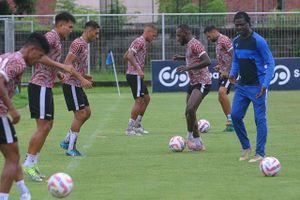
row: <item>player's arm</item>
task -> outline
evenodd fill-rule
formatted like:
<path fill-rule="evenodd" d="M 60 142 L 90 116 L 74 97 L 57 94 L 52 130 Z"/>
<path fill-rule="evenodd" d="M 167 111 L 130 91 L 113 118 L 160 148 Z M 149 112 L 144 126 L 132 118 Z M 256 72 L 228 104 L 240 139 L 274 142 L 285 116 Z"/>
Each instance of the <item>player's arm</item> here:
<path fill-rule="evenodd" d="M 239 67 L 237 57 L 235 52 L 233 48 L 232 64 L 229 75 L 229 79 L 230 83 L 234 84 L 236 83 L 236 79 L 238 75 Z"/>
<path fill-rule="evenodd" d="M 262 39 L 262 40 L 258 42 L 258 49 L 264 61 L 264 64 L 267 66 L 265 78 L 263 83 L 263 87 L 264 87 L 268 88 L 273 76 L 275 65 L 274 59 L 266 41 Z"/>
<path fill-rule="evenodd" d="M 256 98 L 258 98 L 262 96 L 266 91 L 269 86 L 270 82 L 272 79 L 274 71 L 275 65 L 275 63 L 271 52 L 266 41 L 263 39 L 259 41 L 257 46 L 258 50 L 263 58 L 264 62 L 265 65 L 267 66 L 265 78 L 260 91 L 261 92 L 257 93 Z"/>
<path fill-rule="evenodd" d="M 187 58 L 185 56 L 177 54 L 176 53 L 173 57 L 173 60 L 179 60 L 177 61 L 181 60 L 185 60 Z"/>
<path fill-rule="evenodd" d="M 70 53 L 69 52 L 66 58 L 64 63 L 69 66 L 72 66 L 72 69 L 70 74 L 74 76 L 76 78 L 81 81 L 81 86 L 85 88 L 91 88 L 92 86 L 92 82 L 89 80 L 85 78 L 79 73 L 78 73 L 72 65 L 73 62 L 75 61 L 76 57 L 74 54 Z"/>
<path fill-rule="evenodd" d="M 183 65 L 176 68 L 177 72 L 190 71 L 188 70 L 197 69 L 201 69 L 210 65 L 211 63 L 211 61 L 208 55 L 204 50 L 199 56 L 199 58 L 200 62 L 196 62 L 188 66 Z"/>
<path fill-rule="evenodd" d="M 20 115 L 18 111 L 17 111 L 7 93 L 7 91 L 5 85 L 8 80 L 8 77 L 3 75 L 3 73 L 0 73 L 0 98 L 5 106 L 6 106 L 8 110 L 8 114 L 11 116 L 11 120 L 12 124 L 17 124 L 20 120 Z"/>
<path fill-rule="evenodd" d="M 63 70 L 69 73 L 72 73 L 72 68 L 73 68 L 72 66 L 63 64 L 55 61 L 49 58 L 48 56 L 44 55 L 39 61 L 39 63 L 41 63 L 45 65 L 55 67 Z"/>
<path fill-rule="evenodd" d="M 136 51 L 135 53 L 132 49 L 127 50 L 127 53 L 124 54 L 124 56 L 125 60 L 126 60 L 134 67 L 138 74 L 141 78 L 144 78 L 144 73 L 141 68 L 137 62 L 136 57 L 135 59 L 135 55 Z"/>

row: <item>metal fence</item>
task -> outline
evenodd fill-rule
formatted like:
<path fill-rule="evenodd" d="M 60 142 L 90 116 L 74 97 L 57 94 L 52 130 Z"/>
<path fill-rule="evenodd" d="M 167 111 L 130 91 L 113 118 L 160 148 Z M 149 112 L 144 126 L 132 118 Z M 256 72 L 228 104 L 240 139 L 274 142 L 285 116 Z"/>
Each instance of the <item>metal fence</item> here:
<path fill-rule="evenodd" d="M 177 43 L 175 35 L 176 27 L 180 24 L 188 24 L 192 29 L 193 33 L 205 46 L 210 57 L 215 58 L 214 44 L 207 41 L 203 33 L 205 26 L 210 25 L 214 25 L 220 29 L 220 32 L 232 38 L 236 35 L 233 23 L 233 17 L 235 13 L 181 13 L 179 14 L 112 14 L 74 15 L 77 21 L 72 33 L 67 39 L 63 41 L 63 50 L 62 63 L 67 53 L 70 43 L 77 37 L 81 35 L 85 22 L 92 20 L 98 21 L 101 26 L 101 39 L 90 44 L 89 69 L 91 74 L 107 72 L 112 73 L 111 66 L 106 66 L 105 61 L 108 51 L 112 50 L 115 56 L 116 66 L 119 73 L 124 73 L 126 70 L 126 64 L 123 59 L 123 55 L 132 41 L 142 33 L 145 22 L 152 22 L 158 27 L 158 35 L 157 39 L 148 45 L 148 52 L 146 64 L 146 70 L 150 72 L 150 60 L 171 59 L 175 53 L 184 53 L 184 48 Z M 266 38 L 275 57 L 299 57 L 300 53 L 300 12 L 262 12 L 258 13 L 249 13 L 253 29 Z M 4 53 L 6 49 L 18 50 L 30 32 L 37 31 L 44 33 L 53 28 L 54 15 L 13 15 L 11 16 L 0 16 L 0 54 Z M 22 81 L 27 82 L 31 74 L 32 69 L 28 69 Z M 11 38 L 10 32 L 13 33 L 12 41 L 5 43 L 6 38 Z M 8 19 L 13 25 L 6 28 Z M 7 32 L 7 28 L 13 29 Z M 7 45 L 11 45 L 8 49 Z"/>

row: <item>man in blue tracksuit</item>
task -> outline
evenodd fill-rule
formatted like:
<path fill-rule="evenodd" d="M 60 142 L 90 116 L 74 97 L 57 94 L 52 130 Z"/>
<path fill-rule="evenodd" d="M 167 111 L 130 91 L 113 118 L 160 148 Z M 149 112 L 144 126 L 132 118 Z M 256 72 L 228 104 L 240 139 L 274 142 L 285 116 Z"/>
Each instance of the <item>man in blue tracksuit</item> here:
<path fill-rule="evenodd" d="M 238 35 L 233 41 L 234 54 L 232 66 L 229 77 L 231 83 L 237 83 L 235 87 L 235 94 L 233 99 L 231 116 L 235 130 L 243 149 L 241 157 L 240 156 L 239 161 L 248 160 L 251 150 L 251 146 L 243 120 L 250 102 L 253 103 L 256 127 L 257 127 L 256 148 L 255 156 L 248 162 L 256 162 L 261 160 L 265 155 L 265 147 L 267 136 L 266 106 L 267 96 L 267 89 L 272 78 L 275 66 L 273 57 L 265 39 L 251 29 L 250 17 L 244 12 L 238 12 L 234 17 L 234 22 Z M 236 81 L 237 76 L 240 75 L 240 79 Z"/>

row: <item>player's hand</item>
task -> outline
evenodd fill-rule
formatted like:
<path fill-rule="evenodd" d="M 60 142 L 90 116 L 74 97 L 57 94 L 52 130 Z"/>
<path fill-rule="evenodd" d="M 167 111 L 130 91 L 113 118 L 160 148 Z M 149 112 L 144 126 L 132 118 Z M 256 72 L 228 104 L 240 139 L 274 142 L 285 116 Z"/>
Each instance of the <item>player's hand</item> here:
<path fill-rule="evenodd" d="M 173 56 L 173 60 L 182 60 L 183 58 L 183 56 L 178 54 L 176 54 Z"/>
<path fill-rule="evenodd" d="M 228 78 L 229 74 L 227 71 L 221 71 L 220 69 L 219 73 L 220 71 L 220 77 L 223 78 Z"/>
<path fill-rule="evenodd" d="M 176 72 L 182 72 L 187 71 L 187 66 L 185 65 L 181 65 L 176 68 Z"/>
<path fill-rule="evenodd" d="M 20 115 L 18 111 L 17 111 L 15 107 L 13 107 L 9 109 L 8 112 L 11 117 L 11 123 L 13 124 L 17 124 L 20 120 Z"/>
<path fill-rule="evenodd" d="M 220 66 L 219 65 L 215 65 L 217 66 L 213 67 L 214 70 L 218 72 L 220 72 Z"/>
<path fill-rule="evenodd" d="M 83 79 L 81 82 L 81 86 L 84 88 L 91 88 L 92 86 L 92 82 L 86 79 Z"/>
<path fill-rule="evenodd" d="M 69 73 L 72 74 L 72 72 L 76 69 L 74 69 L 73 65 L 67 64 L 63 64 L 64 70 Z"/>
<path fill-rule="evenodd" d="M 93 77 L 90 75 L 84 75 L 84 78 L 90 81 L 93 81 Z"/>
<path fill-rule="evenodd" d="M 63 83 L 64 83 L 66 76 L 64 73 L 60 72 L 59 71 L 56 75 L 59 80 Z"/>
<path fill-rule="evenodd" d="M 231 84 L 235 84 L 237 82 L 234 76 L 229 76 L 229 78 L 228 78 Z"/>
<path fill-rule="evenodd" d="M 258 99 L 259 98 L 265 94 L 267 89 L 266 87 L 262 86 L 260 92 L 256 94 L 256 98 Z"/>
<path fill-rule="evenodd" d="M 144 73 L 139 67 L 137 70 L 138 76 L 142 79 L 144 79 Z"/>

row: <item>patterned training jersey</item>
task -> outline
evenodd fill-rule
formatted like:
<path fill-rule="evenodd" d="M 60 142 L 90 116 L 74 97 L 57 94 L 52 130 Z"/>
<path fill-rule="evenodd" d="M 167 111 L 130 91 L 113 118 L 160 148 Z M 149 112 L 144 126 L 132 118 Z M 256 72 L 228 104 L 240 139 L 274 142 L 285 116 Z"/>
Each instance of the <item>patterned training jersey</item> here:
<path fill-rule="evenodd" d="M 221 70 L 223 71 L 227 71 L 231 66 L 232 54 L 229 52 L 233 49 L 231 40 L 226 36 L 221 34 L 220 34 L 217 40 L 216 45 L 216 53 L 218 65 L 219 65 Z"/>
<path fill-rule="evenodd" d="M 56 78 L 57 68 L 45 65 L 39 63 L 35 65 L 35 70 L 31 78 L 30 83 L 31 83 L 45 87 L 47 87 L 51 88 L 54 86 L 54 82 Z M 58 34 L 55 30 L 46 33 L 45 36 L 50 46 L 50 51 L 48 55 L 49 58 L 55 61 L 59 62 L 59 61 L 61 57 L 62 46 L 60 38 Z"/>
<path fill-rule="evenodd" d="M 145 59 L 147 51 L 146 46 L 146 41 L 144 37 L 143 36 L 139 36 L 141 37 L 136 38 L 131 44 L 128 50 L 129 52 L 129 50 L 133 52 L 135 57 L 138 64 L 142 70 L 143 71 L 144 71 Z M 128 62 L 128 66 L 126 74 L 138 75 L 136 74 L 138 74 L 134 67 L 132 66 L 130 62 Z"/>
<path fill-rule="evenodd" d="M 187 66 L 191 65 L 196 62 L 198 62 L 200 61 L 200 57 L 206 52 L 204 47 L 198 39 L 192 38 L 188 43 L 186 49 L 186 64 Z M 200 83 L 203 84 L 211 84 L 211 76 L 207 66 L 201 69 L 193 69 L 188 71 L 189 76 L 190 80 L 190 84 L 193 85 Z"/>
<path fill-rule="evenodd" d="M 13 53 L 8 53 L 1 55 L 0 56 L 0 74 L 5 78 L 6 82 L 6 87 L 9 98 L 12 98 L 13 95 L 17 86 L 21 83 L 21 79 L 22 75 L 25 70 L 26 66 L 26 63 L 24 59 L 22 54 L 19 52 L 15 52 Z M 7 108 L 4 104 L 0 98 L 0 116 L 8 115 L 7 114 Z"/>
<path fill-rule="evenodd" d="M 77 72 L 82 75 L 82 76 L 86 74 L 88 66 L 88 44 L 81 36 L 73 41 L 69 49 L 69 52 L 67 53 L 75 55 L 76 57 L 72 64 Z M 66 74 L 65 82 L 64 83 L 66 84 L 73 85 L 77 87 L 81 87 L 81 82 L 73 76 L 69 75 L 71 74 Z"/>

